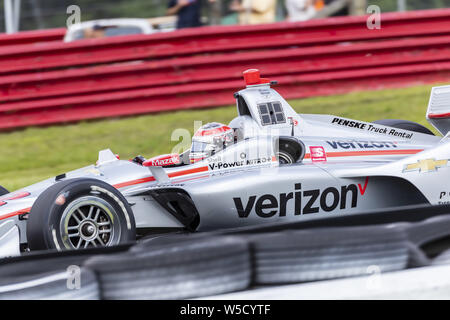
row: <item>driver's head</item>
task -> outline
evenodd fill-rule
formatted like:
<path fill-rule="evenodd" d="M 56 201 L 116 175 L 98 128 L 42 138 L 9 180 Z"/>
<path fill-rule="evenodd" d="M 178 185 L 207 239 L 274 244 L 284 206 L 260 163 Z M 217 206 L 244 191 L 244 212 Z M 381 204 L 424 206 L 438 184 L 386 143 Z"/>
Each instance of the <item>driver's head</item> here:
<path fill-rule="evenodd" d="M 97 39 L 105 37 L 105 32 L 106 28 L 98 25 L 95 25 L 91 28 L 85 29 L 84 32 L 84 38 L 89 39 Z"/>
<path fill-rule="evenodd" d="M 234 142 L 234 134 L 232 129 L 224 124 L 213 122 L 205 125 L 198 129 L 194 136 L 192 140 L 192 144 L 189 157 L 190 157 L 190 162 L 194 163 L 201 160 L 213 155 L 219 151 L 225 148 Z"/>

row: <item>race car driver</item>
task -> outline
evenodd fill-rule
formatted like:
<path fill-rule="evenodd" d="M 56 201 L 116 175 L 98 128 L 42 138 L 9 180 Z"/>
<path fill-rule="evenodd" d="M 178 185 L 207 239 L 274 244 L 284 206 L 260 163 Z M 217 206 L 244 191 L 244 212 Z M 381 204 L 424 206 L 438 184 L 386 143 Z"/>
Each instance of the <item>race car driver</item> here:
<path fill-rule="evenodd" d="M 224 149 L 228 146 L 234 143 L 234 134 L 233 130 L 229 127 L 221 123 L 213 122 L 214 123 L 209 123 L 199 128 L 192 139 L 192 143 L 190 152 L 189 156 L 191 164 L 209 157 L 220 151 Z"/>
<path fill-rule="evenodd" d="M 192 139 L 191 148 L 189 154 L 189 160 L 191 164 L 207 158 L 224 149 L 228 146 L 234 143 L 234 131 L 229 127 L 221 123 L 213 122 L 214 123 L 209 123 L 199 128 Z M 141 165 L 148 159 L 140 155 L 131 160 L 134 162 Z M 180 165 L 187 164 L 185 161 L 184 163 L 180 163 Z"/>

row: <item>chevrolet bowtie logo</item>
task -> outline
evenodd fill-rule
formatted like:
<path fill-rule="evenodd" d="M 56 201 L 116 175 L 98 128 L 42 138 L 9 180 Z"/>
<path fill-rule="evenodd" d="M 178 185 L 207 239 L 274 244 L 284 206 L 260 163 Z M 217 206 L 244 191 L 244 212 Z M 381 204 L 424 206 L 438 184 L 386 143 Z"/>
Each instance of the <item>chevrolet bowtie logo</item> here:
<path fill-rule="evenodd" d="M 421 172 L 428 172 L 437 171 L 438 168 L 446 166 L 449 160 L 442 160 L 428 159 L 424 159 L 426 160 L 421 160 L 416 163 L 406 165 L 404 170 L 402 171 L 406 172 L 419 170 L 417 171 Z"/>

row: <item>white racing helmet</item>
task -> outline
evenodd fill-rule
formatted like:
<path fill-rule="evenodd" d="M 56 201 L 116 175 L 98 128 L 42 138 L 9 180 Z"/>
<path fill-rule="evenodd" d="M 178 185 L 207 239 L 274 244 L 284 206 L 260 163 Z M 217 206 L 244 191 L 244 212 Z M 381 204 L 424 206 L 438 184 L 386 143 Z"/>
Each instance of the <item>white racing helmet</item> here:
<path fill-rule="evenodd" d="M 224 149 L 231 144 L 234 143 L 234 134 L 233 129 L 221 123 L 213 122 L 205 125 L 198 129 L 193 138 L 190 153 L 189 155 L 191 163 L 195 163 L 211 156 Z"/>

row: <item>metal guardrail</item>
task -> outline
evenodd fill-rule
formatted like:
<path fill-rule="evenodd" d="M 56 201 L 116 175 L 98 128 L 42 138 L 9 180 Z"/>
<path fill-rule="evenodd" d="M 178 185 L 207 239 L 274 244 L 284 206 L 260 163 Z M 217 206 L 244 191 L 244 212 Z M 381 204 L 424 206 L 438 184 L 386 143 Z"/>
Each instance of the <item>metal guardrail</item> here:
<path fill-rule="evenodd" d="M 0 34 L 0 47 L 17 45 L 32 44 L 54 41 L 62 41 L 65 34 L 66 30 L 65 28 L 58 28 L 56 29 L 41 30 L 31 31 L 24 31 L 19 33 L 13 34 Z"/>
<path fill-rule="evenodd" d="M 381 16 L 381 29 L 368 30 L 366 23 L 367 17 L 342 17 L 296 23 L 282 23 L 254 26 L 229 26 L 188 29 L 165 33 L 79 41 L 71 43 L 53 42 L 34 44 L 0 46 L 0 130 L 28 126 L 183 109 L 219 106 L 233 103 L 232 92 L 242 87 L 241 72 L 250 67 L 259 68 L 264 75 L 279 80 L 278 90 L 287 98 L 294 98 L 343 93 L 356 90 L 387 88 L 434 82 L 444 82 L 450 80 L 450 9 L 400 13 L 388 13 Z"/>

